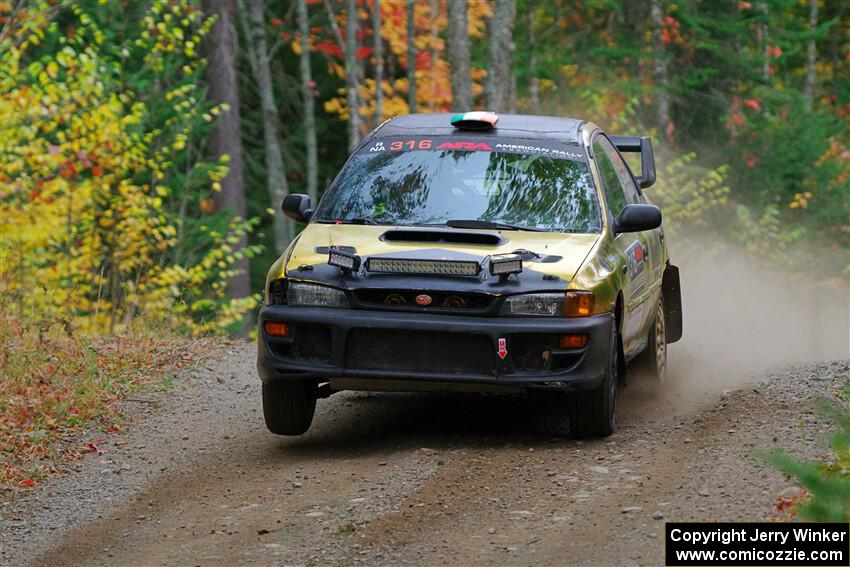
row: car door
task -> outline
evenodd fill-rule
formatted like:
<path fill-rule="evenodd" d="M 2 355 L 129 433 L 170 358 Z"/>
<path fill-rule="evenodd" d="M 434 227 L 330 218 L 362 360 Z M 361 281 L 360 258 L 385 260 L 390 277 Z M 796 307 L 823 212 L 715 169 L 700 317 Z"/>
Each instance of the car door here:
<path fill-rule="evenodd" d="M 643 348 L 646 337 L 645 331 L 647 323 L 653 312 L 648 302 L 653 290 L 649 257 L 651 253 L 650 244 L 653 238 L 652 231 L 635 233 L 620 233 L 615 238 L 615 246 L 625 259 L 624 308 L 622 327 L 622 335 L 624 350 L 626 356 Z M 622 157 L 607 137 L 600 133 L 593 140 L 593 152 L 598 168 L 612 222 L 627 204 L 636 204 L 642 202 L 637 186 L 631 173 Z"/>

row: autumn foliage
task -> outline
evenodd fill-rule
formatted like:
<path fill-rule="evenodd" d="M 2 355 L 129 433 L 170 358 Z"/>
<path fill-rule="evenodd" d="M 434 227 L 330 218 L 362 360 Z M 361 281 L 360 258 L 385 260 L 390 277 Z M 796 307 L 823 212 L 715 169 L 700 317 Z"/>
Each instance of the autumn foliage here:
<path fill-rule="evenodd" d="M 251 229 L 251 221 L 204 215 L 203 201 L 227 172 L 228 155 L 213 163 L 204 160 L 197 142 L 219 109 L 204 102 L 199 80 L 204 65 L 196 49 L 210 24 L 198 10 L 183 4 L 154 2 L 144 19 L 138 36 L 117 46 L 108 44 L 96 20 L 73 4 L 60 15 L 74 23 L 58 26 L 56 8 L 46 2 L 34 4 L 18 16 L 0 48 L 0 230 L 0 293 L 5 306 L 35 320 L 61 318 L 85 332 L 117 331 L 140 319 L 195 334 L 228 328 L 253 306 L 255 298 L 227 299 L 223 284 L 237 259 L 253 250 L 237 250 L 234 244 Z M 125 77 L 135 74 L 137 89 Z"/>

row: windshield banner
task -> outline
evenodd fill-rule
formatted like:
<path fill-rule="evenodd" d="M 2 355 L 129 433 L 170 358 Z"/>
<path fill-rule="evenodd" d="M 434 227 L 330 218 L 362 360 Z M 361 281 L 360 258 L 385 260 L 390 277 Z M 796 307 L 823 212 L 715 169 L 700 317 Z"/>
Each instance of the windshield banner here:
<path fill-rule="evenodd" d="M 359 149 L 358 153 L 365 154 L 385 152 L 432 151 L 478 151 L 541 155 L 554 158 L 578 161 L 585 161 L 585 157 L 581 147 L 576 144 L 570 144 L 549 140 L 532 140 L 501 138 L 490 136 L 486 138 L 469 136 L 400 136 L 398 137 L 387 137 L 370 141 Z"/>

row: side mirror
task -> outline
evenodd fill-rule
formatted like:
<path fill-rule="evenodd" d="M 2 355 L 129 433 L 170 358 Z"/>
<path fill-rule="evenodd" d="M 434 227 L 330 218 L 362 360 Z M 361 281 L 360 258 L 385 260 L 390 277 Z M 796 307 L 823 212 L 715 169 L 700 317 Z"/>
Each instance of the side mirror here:
<path fill-rule="evenodd" d="M 301 223 L 308 222 L 312 213 L 311 206 L 311 199 L 308 195 L 300 194 L 291 194 L 286 196 L 282 204 L 282 211 L 287 217 Z"/>
<path fill-rule="evenodd" d="M 647 204 L 630 204 L 625 206 L 615 221 L 615 233 L 629 233 L 650 230 L 660 227 L 662 223 L 662 214 L 659 208 L 653 205 Z"/>

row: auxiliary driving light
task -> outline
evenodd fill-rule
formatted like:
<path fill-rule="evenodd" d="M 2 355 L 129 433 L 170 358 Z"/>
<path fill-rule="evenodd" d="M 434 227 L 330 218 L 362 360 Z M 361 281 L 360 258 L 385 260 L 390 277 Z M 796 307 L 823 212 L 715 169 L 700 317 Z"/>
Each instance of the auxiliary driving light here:
<path fill-rule="evenodd" d="M 361 261 L 360 257 L 354 254 L 350 254 L 334 248 L 329 249 L 329 255 L 328 264 L 347 271 L 355 271 L 360 268 Z"/>
<path fill-rule="evenodd" d="M 522 272 L 522 259 L 517 256 L 508 256 L 510 257 L 494 258 L 491 257 L 489 265 L 489 270 L 492 275 L 506 277 L 512 274 L 516 274 Z"/>
<path fill-rule="evenodd" d="M 366 268 L 369 272 L 435 275 L 458 276 L 477 276 L 480 270 L 479 262 L 471 261 L 439 260 L 426 260 L 403 258 L 372 257 L 367 260 Z"/>
<path fill-rule="evenodd" d="M 269 321 L 264 321 L 263 328 L 266 334 L 270 336 L 280 337 L 284 337 L 288 336 L 288 326 L 285 322 Z"/>
<path fill-rule="evenodd" d="M 560 347 L 563 349 L 580 349 L 586 347 L 588 340 L 588 336 L 583 334 L 560 335 Z"/>

